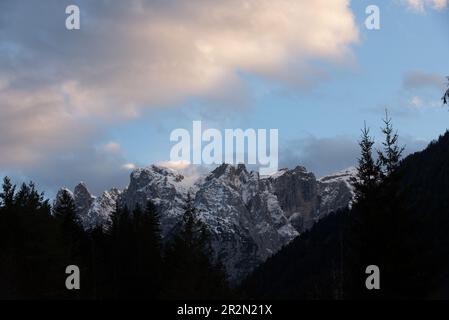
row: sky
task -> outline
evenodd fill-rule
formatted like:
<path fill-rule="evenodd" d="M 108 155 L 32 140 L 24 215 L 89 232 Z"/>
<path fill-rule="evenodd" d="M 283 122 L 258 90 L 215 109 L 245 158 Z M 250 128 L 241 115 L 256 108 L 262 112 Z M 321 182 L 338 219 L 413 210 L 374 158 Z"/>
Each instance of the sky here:
<path fill-rule="evenodd" d="M 356 164 L 360 129 L 366 123 L 377 142 L 381 140 L 382 118 L 387 108 L 408 154 L 420 150 L 449 127 L 449 111 L 442 106 L 441 97 L 447 83 L 445 77 L 449 72 L 449 4 L 447 0 L 315 0 L 227 0 L 223 1 L 139 0 L 122 1 L 54 0 L 1 0 L 0 5 L 0 176 L 8 175 L 16 182 L 32 180 L 50 196 L 63 186 L 70 187 L 83 180 L 96 195 L 114 186 L 125 187 L 134 168 L 157 163 L 167 164 L 173 143 L 169 139 L 171 131 L 178 128 L 191 129 L 193 120 L 201 120 L 204 128 L 279 129 L 279 167 L 303 165 L 319 177 Z M 76 4 L 82 13 L 80 30 L 67 30 L 65 7 Z M 368 30 L 365 25 L 366 7 L 374 4 L 380 8 L 380 30 Z"/>

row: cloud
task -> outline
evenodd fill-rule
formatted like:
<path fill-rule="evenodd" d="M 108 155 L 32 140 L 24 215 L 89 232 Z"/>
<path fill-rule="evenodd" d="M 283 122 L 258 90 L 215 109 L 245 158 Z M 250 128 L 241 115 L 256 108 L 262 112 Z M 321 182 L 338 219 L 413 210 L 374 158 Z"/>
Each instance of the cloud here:
<path fill-rule="evenodd" d="M 112 155 L 90 146 L 86 145 L 67 150 L 63 153 L 56 152 L 48 153 L 45 160 L 31 167 L 22 166 L 18 167 L 11 167 L 3 173 L 14 177 L 14 181 L 27 181 L 31 180 L 37 182 L 39 189 L 46 190 L 47 196 L 55 195 L 59 187 L 67 187 L 71 189 L 78 183 L 83 180 L 88 186 L 91 192 L 98 195 L 112 187 L 124 188 L 129 180 L 129 170 L 122 170 L 122 165 L 127 161 L 122 155 L 116 154 Z"/>
<path fill-rule="evenodd" d="M 302 165 L 319 177 L 329 174 L 348 167 L 356 165 L 359 154 L 359 149 L 356 139 L 349 136 L 341 136 L 320 138 L 313 136 L 309 136 L 304 138 L 289 141 L 281 147 L 279 152 L 280 162 L 280 167 L 287 167 L 292 168 L 298 165 Z"/>
<path fill-rule="evenodd" d="M 73 150 L 84 144 L 93 135 L 98 134 L 98 129 L 88 122 L 74 116 L 64 108 L 64 98 L 49 88 L 30 89 L 14 88 L 9 87 L 0 90 L 1 99 L 0 104 L 0 156 L 0 166 L 4 167 L 13 166 L 20 166 L 27 167 L 46 160 L 47 155 L 57 150 L 62 154 L 67 151 Z"/>
<path fill-rule="evenodd" d="M 284 167 L 293 168 L 298 165 L 302 165 L 312 172 L 318 177 L 324 176 L 352 166 L 356 166 L 361 153 L 358 144 L 358 137 L 354 137 L 342 135 L 333 137 L 320 137 L 310 136 L 299 139 L 287 141 L 282 147 L 279 152 L 280 162 L 280 167 Z M 409 135 L 399 135 L 399 145 L 405 146 L 404 157 L 412 153 L 423 150 L 427 145 L 429 141 L 418 139 Z M 372 132 L 376 139 L 375 149 L 379 151 L 382 147 L 381 142 L 382 137 L 380 133 Z"/>
<path fill-rule="evenodd" d="M 217 167 L 217 165 L 198 165 L 192 164 L 187 161 L 164 161 L 157 163 L 157 165 L 174 170 L 183 175 L 184 178 L 183 181 L 186 185 L 191 186 L 200 179 L 206 177 L 211 171 Z"/>
<path fill-rule="evenodd" d="M 443 75 L 438 74 L 434 73 L 429 73 L 418 71 L 413 71 L 405 74 L 403 78 L 403 88 L 408 90 L 419 89 L 425 89 L 427 88 L 436 89 L 440 91 L 445 87 L 446 79 Z"/>
<path fill-rule="evenodd" d="M 40 186 L 46 190 L 54 193 L 56 188 L 63 186 L 72 187 L 81 180 L 87 181 L 91 189 L 97 194 L 114 185 L 122 187 L 127 178 L 127 173 L 121 172 L 120 167 L 126 160 L 119 144 L 112 141 L 103 145 L 99 143 L 105 138 L 105 131 L 103 127 L 94 123 L 90 119 L 73 115 L 66 107 L 64 103 L 64 97 L 50 87 L 40 88 L 12 88 L 8 85 L 0 89 L 0 167 L 3 174 L 11 175 L 22 180 L 32 180 L 38 182 Z"/>
<path fill-rule="evenodd" d="M 102 148 L 105 152 L 115 154 L 119 153 L 123 150 L 121 150 L 121 146 L 119 143 L 112 141 L 111 141 L 106 144 L 102 146 Z"/>
<path fill-rule="evenodd" d="M 442 10 L 446 8 L 449 2 L 448 0 L 403 0 L 402 2 L 410 9 L 416 12 L 423 13 L 429 8 L 432 9 L 441 11 Z"/>
<path fill-rule="evenodd" d="M 421 107 L 423 104 L 423 103 L 422 99 L 418 96 L 413 96 L 410 101 L 410 105 L 417 108 Z"/>
<path fill-rule="evenodd" d="M 47 183 L 73 182 L 74 175 L 103 175 L 107 181 L 116 181 L 115 174 L 104 170 L 116 170 L 127 163 L 118 145 L 111 143 L 99 148 L 95 148 L 107 139 L 105 127 L 139 116 L 145 109 L 177 105 L 192 98 L 204 99 L 211 103 L 245 101 L 247 88 L 242 73 L 297 86 L 307 86 L 322 78 L 322 71 L 311 67 L 311 62 L 320 61 L 338 65 L 352 58 L 351 46 L 358 41 L 358 30 L 347 0 L 328 1 L 288 0 L 271 1 L 263 0 L 192 1 L 170 0 L 91 1 L 87 0 L 76 1 L 81 10 L 81 30 L 69 31 L 65 29 L 65 8 L 74 2 L 66 0 L 43 0 L 36 6 L 23 1 L 1 0 L 0 6 L 0 168 L 5 171 L 18 170 L 35 177 L 40 177 Z"/>
<path fill-rule="evenodd" d="M 414 113 L 418 110 L 431 109 L 436 109 L 442 107 L 442 102 L 439 98 L 447 85 L 447 79 L 442 75 L 435 73 L 428 73 L 420 71 L 412 71 L 407 73 L 403 77 L 402 90 L 400 90 L 400 98 L 398 103 L 401 107 L 403 113 Z M 396 108 L 390 108 L 394 113 Z"/>
<path fill-rule="evenodd" d="M 122 165 L 122 169 L 127 170 L 132 170 L 136 169 L 137 166 L 133 163 L 127 163 Z"/>
<path fill-rule="evenodd" d="M 244 85 L 238 73 L 245 72 L 272 79 L 288 82 L 307 83 L 309 78 L 317 77 L 307 62 L 319 60 L 337 63 L 350 56 L 350 46 L 358 40 L 358 33 L 348 0 L 327 1 L 285 0 L 274 1 L 236 0 L 214 2 L 203 0 L 187 1 L 150 1 L 134 0 L 126 4 L 121 1 L 79 1 L 82 16 L 81 31 L 67 31 L 64 27 L 64 1 L 45 0 L 39 8 L 9 1 L 4 4 L 9 10 L 1 15 L 3 46 L 1 56 L 7 56 L 0 68 L 7 71 L 10 81 L 23 86 L 36 85 L 40 87 L 51 84 L 54 91 L 64 96 L 66 105 L 74 114 L 107 117 L 136 117 L 142 108 L 174 104 L 193 96 L 228 96 L 235 87 Z"/>
<path fill-rule="evenodd" d="M 171 161 L 159 162 L 158 165 L 168 168 L 176 170 L 180 170 L 185 169 L 191 165 L 190 162 L 182 160 L 180 161 Z"/>
<path fill-rule="evenodd" d="M 425 98 L 420 96 L 412 96 L 409 100 L 404 106 L 410 110 L 407 111 L 412 112 L 418 110 L 438 110 L 443 106 L 442 101 L 433 97 L 429 98 Z"/>

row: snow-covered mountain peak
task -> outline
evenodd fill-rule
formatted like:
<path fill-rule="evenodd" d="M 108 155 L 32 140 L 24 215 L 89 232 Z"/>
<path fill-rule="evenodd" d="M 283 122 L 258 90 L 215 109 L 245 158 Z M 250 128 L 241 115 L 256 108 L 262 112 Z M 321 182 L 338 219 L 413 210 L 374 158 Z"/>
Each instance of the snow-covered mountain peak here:
<path fill-rule="evenodd" d="M 355 177 L 357 173 L 357 168 L 355 167 L 351 167 L 344 169 L 331 174 L 320 178 L 319 181 L 324 183 L 328 183 L 338 181 L 344 181 L 348 183 L 350 183 L 351 178 Z"/>
<path fill-rule="evenodd" d="M 234 166 L 229 164 L 223 163 L 212 171 L 206 178 L 206 180 L 210 180 L 214 178 L 218 179 L 223 177 L 224 178 L 229 178 L 235 175 L 236 169 Z"/>
<path fill-rule="evenodd" d="M 76 186 L 74 196 L 77 213 L 86 229 L 107 225 L 116 206 L 132 209 L 138 205 L 144 207 L 151 200 L 159 211 L 163 241 L 168 241 L 181 223 L 188 193 L 192 197 L 198 216 L 205 224 L 211 233 L 211 243 L 217 258 L 221 259 L 231 281 L 236 282 L 242 279 L 255 267 L 317 221 L 336 209 L 347 206 L 352 198 L 352 192 L 346 181 L 351 174 L 351 170 L 346 170 L 317 180 L 313 174 L 300 165 L 292 169 L 282 169 L 273 175 L 260 177 L 257 171 L 249 171 L 245 165 L 222 164 L 210 172 L 203 174 L 200 169 L 193 166 L 187 167 L 187 173 L 160 165 L 156 165 L 134 170 L 130 175 L 129 185 L 121 192 L 115 188 L 108 191 L 96 198 L 90 193 L 86 185 L 82 183 Z M 70 191 L 62 188 L 61 193 Z"/>
<path fill-rule="evenodd" d="M 323 177 L 318 180 L 320 191 L 320 215 L 329 213 L 337 208 L 340 208 L 346 206 L 351 206 L 354 194 L 353 191 L 353 187 L 350 180 L 355 177 L 357 173 L 357 169 L 354 167 L 349 167 L 349 168 L 341 170 L 335 173 Z"/>
<path fill-rule="evenodd" d="M 121 197 L 122 192 L 116 188 L 113 188 L 108 191 L 104 191 L 101 196 L 97 197 L 92 204 L 89 210 L 83 218 L 82 220 L 83 224 L 86 229 L 91 229 L 97 227 L 102 227 L 106 226 L 109 221 L 110 223 L 111 215 L 115 211 L 120 195 Z"/>
<path fill-rule="evenodd" d="M 89 218 L 87 218 L 89 211 L 93 204 L 96 198 L 96 197 L 91 194 L 87 187 L 85 183 L 81 182 L 77 184 L 74 190 L 74 200 L 76 209 L 81 220 L 82 221 L 84 226 L 85 226 L 84 221 Z"/>
<path fill-rule="evenodd" d="M 272 179 L 272 180 L 276 179 L 286 173 L 289 169 L 287 168 L 282 168 L 272 174 L 268 175 L 261 176 L 261 179 Z"/>
<path fill-rule="evenodd" d="M 295 176 L 302 179 L 311 179 L 315 180 L 316 179 L 314 174 L 313 173 L 308 171 L 305 167 L 301 166 L 297 166 L 293 169 L 289 170 L 287 170 L 283 176 L 288 175 Z"/>
<path fill-rule="evenodd" d="M 305 167 L 301 166 L 297 166 L 293 169 L 283 168 L 274 173 L 270 175 L 260 177 L 263 179 L 266 179 L 274 181 L 280 178 L 283 179 L 287 178 L 288 179 L 292 177 L 297 178 L 302 180 L 306 179 L 310 179 L 314 180 L 316 179 L 314 174 L 308 171 Z"/>
<path fill-rule="evenodd" d="M 131 174 L 131 179 L 137 180 L 141 180 L 143 182 L 150 181 L 154 179 L 166 178 L 171 180 L 174 182 L 179 182 L 183 180 L 184 176 L 175 170 L 174 169 L 156 165 L 152 165 L 144 168 L 135 169 Z"/>
<path fill-rule="evenodd" d="M 205 181 L 207 182 L 216 179 L 221 181 L 224 183 L 228 183 L 237 186 L 248 183 L 251 180 L 258 180 L 259 177 L 257 173 L 253 171 L 249 172 L 244 164 L 240 164 L 235 166 L 228 164 L 222 164 L 215 169 L 208 175 L 206 176 Z"/>
<path fill-rule="evenodd" d="M 74 193 L 75 197 L 80 197 L 88 199 L 89 198 L 95 198 L 90 192 L 84 182 L 80 182 L 75 186 Z"/>

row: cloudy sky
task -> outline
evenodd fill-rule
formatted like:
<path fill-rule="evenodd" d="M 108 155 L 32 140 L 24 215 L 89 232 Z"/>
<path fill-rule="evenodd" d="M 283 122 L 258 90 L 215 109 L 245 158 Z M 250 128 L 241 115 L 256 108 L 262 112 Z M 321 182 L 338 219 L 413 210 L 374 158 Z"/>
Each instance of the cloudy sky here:
<path fill-rule="evenodd" d="M 191 128 L 193 120 L 202 120 L 203 126 L 213 128 L 278 128 L 280 141 L 279 158 L 281 166 L 304 165 L 319 176 L 353 165 L 359 152 L 356 143 L 364 120 L 379 140 L 381 119 L 387 107 L 409 153 L 421 149 L 449 127 L 449 111 L 443 108 L 440 100 L 449 72 L 449 4 L 447 0 L 275 0 L 229 0 L 219 1 L 197 0 L 108 0 L 40 0 L 0 0 L 0 175 L 9 175 L 17 182 L 32 179 L 50 195 L 61 186 L 73 187 L 80 180 L 85 181 L 96 194 L 109 187 L 126 185 L 130 171 L 135 167 L 167 161 L 173 143 L 169 141 L 170 132 L 177 128 Z M 71 4 L 77 4 L 81 11 L 81 30 L 68 31 L 65 27 L 65 7 Z M 380 8 L 381 30 L 365 29 L 366 7 L 372 3 Z"/>

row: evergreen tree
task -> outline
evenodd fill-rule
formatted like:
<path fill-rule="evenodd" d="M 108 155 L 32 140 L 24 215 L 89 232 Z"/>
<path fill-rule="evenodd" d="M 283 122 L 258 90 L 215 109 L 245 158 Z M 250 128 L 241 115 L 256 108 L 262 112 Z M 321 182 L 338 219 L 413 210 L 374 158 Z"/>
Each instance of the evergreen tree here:
<path fill-rule="evenodd" d="M 183 223 L 174 239 L 167 250 L 165 258 L 166 264 L 166 284 L 163 294 L 163 298 L 176 299 L 214 299 L 223 298 L 229 295 L 229 289 L 227 286 L 226 279 L 219 263 L 214 262 L 213 253 L 210 244 L 209 235 L 205 226 L 198 218 L 189 193 L 183 217 Z"/>
<path fill-rule="evenodd" d="M 161 287 L 162 269 L 161 246 L 161 239 L 159 225 L 158 214 L 156 208 L 150 200 L 146 206 L 146 208 L 143 212 L 138 206 L 133 213 L 133 218 L 135 241 L 134 245 L 136 252 L 136 269 L 137 273 L 135 294 L 140 298 L 157 298 Z"/>
<path fill-rule="evenodd" d="M 378 202 L 377 195 L 377 191 L 381 181 L 381 177 L 379 165 L 373 158 L 373 150 L 374 140 L 370 137 L 369 130 L 365 123 L 359 144 L 361 151 L 361 155 L 358 161 L 357 174 L 351 181 L 354 187 L 354 204 L 352 208 L 351 217 L 348 226 L 348 247 L 352 248 L 352 252 L 346 264 L 346 271 L 353 275 L 345 278 L 348 280 L 345 286 L 349 287 L 351 292 L 357 291 L 356 296 L 360 296 L 365 294 L 364 287 L 365 276 L 364 271 L 367 265 L 372 264 L 374 260 L 377 264 L 379 254 L 377 244 L 375 240 L 378 232 L 378 212 L 374 209 L 374 205 Z"/>
<path fill-rule="evenodd" d="M 406 230 L 410 230 L 407 220 L 407 215 L 403 205 L 403 199 L 398 192 L 399 188 L 398 176 L 396 172 L 403 149 L 397 146 L 398 136 L 394 129 L 390 118 L 387 112 L 384 121 L 385 127 L 381 129 L 385 137 L 382 151 L 378 151 L 378 162 L 373 161 L 372 155 L 373 139 L 369 137 L 369 131 L 365 126 L 362 132 L 362 138 L 360 143 L 361 151 L 357 176 L 354 180 L 356 203 L 353 208 L 349 222 L 349 245 L 353 250 L 350 273 L 358 274 L 358 277 L 351 277 L 350 287 L 355 288 L 355 296 L 366 298 L 388 298 L 397 294 L 396 277 L 400 279 L 400 270 L 408 260 L 408 252 L 404 249 L 401 238 Z M 367 266 L 372 264 L 377 265 L 383 272 L 383 290 L 366 291 L 364 287 L 364 282 L 366 278 L 364 271 Z"/>
<path fill-rule="evenodd" d="M 355 178 L 351 179 L 352 185 L 354 186 L 355 200 L 356 203 L 367 197 L 374 189 L 379 183 L 380 179 L 380 170 L 378 164 L 374 160 L 372 154 L 373 150 L 374 140 L 370 137 L 369 132 L 369 128 L 367 128 L 365 123 L 359 144 L 361 151 L 361 155 L 358 161 L 357 173 Z"/>
<path fill-rule="evenodd" d="M 391 119 L 388 115 L 388 111 L 385 109 L 385 118 L 383 119 L 384 125 L 382 131 L 385 137 L 385 141 L 382 143 L 383 147 L 382 151 L 377 150 L 378 156 L 378 166 L 383 169 L 382 171 L 382 175 L 390 176 L 397 168 L 402 154 L 404 150 L 404 147 L 398 147 L 398 136 L 397 131 L 394 131 Z"/>
<path fill-rule="evenodd" d="M 69 220 L 78 223 L 78 219 L 76 213 L 76 209 L 74 201 L 70 194 L 67 190 L 63 190 L 63 191 L 59 193 L 59 198 L 57 199 L 53 208 L 53 214 L 56 219 L 65 220 Z"/>
<path fill-rule="evenodd" d="M 63 267 L 60 257 L 63 250 L 59 241 L 57 225 L 52 217 L 48 200 L 44 200 L 43 194 L 38 193 L 33 183 L 22 184 L 18 192 L 9 179 L 4 178 L 0 219 L 0 284 L 0 298 L 11 299 L 15 298 L 26 299 L 63 297 L 64 279 Z"/>
<path fill-rule="evenodd" d="M 162 275 L 161 240 L 158 216 L 156 209 L 152 202 L 148 202 L 144 211 L 137 204 L 131 214 L 126 207 L 123 208 L 117 207 L 111 218 L 111 223 L 108 229 L 111 241 L 110 246 L 111 246 L 112 262 L 109 267 L 112 280 L 112 289 L 114 298 L 138 299 L 158 299 L 162 284 Z"/>
<path fill-rule="evenodd" d="M 153 249 L 155 253 L 160 256 L 161 248 L 161 239 L 160 220 L 159 214 L 153 202 L 152 201 L 148 201 L 144 215 L 144 226 L 148 226 L 149 232 L 147 232 L 150 236 L 150 241 L 152 245 Z"/>
<path fill-rule="evenodd" d="M 37 191 L 34 182 L 30 182 L 27 184 L 23 183 L 18 191 L 14 197 L 13 203 L 17 210 L 21 210 L 30 214 L 35 211 L 44 215 L 51 216 L 51 207 L 49 203 L 48 199 L 44 199 L 44 194 Z"/>
<path fill-rule="evenodd" d="M 13 203 L 15 191 L 16 186 L 12 185 L 10 180 L 8 177 L 4 177 L 3 182 L 2 188 L 2 192 L 0 193 L 0 197 L 1 201 L 0 204 L 0 208 L 11 208 L 11 207 Z"/>
<path fill-rule="evenodd" d="M 113 296 L 115 298 L 128 298 L 132 296 L 133 271 L 135 270 L 135 254 L 133 246 L 133 226 L 130 212 L 127 207 L 121 208 L 117 206 L 116 212 L 112 215 L 112 224 L 110 229 L 111 235 L 111 245 L 112 263 L 111 268 L 113 288 L 114 289 Z M 141 209 L 137 208 L 133 211 L 138 211 Z"/>
<path fill-rule="evenodd" d="M 79 253 L 79 244 L 83 235 L 83 229 L 81 225 L 78 217 L 76 213 L 76 209 L 74 201 L 72 197 L 67 190 L 60 193 L 60 198 L 58 198 L 53 209 L 53 214 L 56 220 L 59 224 L 61 228 L 63 235 L 63 241 L 68 251 L 67 253 L 69 257 L 73 256 L 75 254 Z"/>
<path fill-rule="evenodd" d="M 78 218 L 74 201 L 72 195 L 66 190 L 64 190 L 58 194 L 58 199 L 56 200 L 52 211 L 60 232 L 61 242 L 64 251 L 61 255 L 61 260 L 65 266 L 72 265 L 76 265 L 79 267 L 82 274 L 87 274 L 88 260 L 88 251 L 89 245 L 87 236 Z M 68 297 L 81 297 L 82 293 L 86 293 L 85 286 L 83 286 L 83 290 L 78 292 L 78 290 L 67 293 Z"/>
<path fill-rule="evenodd" d="M 112 243 L 110 235 L 105 231 L 103 226 L 99 226 L 89 231 L 90 247 L 88 251 L 89 255 L 89 271 L 87 275 L 88 279 L 88 289 L 90 293 L 89 298 L 94 299 L 109 299 L 114 298 L 114 279 L 113 274 L 114 266 L 112 256 Z"/>

